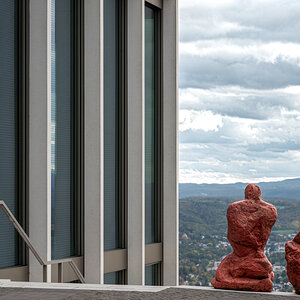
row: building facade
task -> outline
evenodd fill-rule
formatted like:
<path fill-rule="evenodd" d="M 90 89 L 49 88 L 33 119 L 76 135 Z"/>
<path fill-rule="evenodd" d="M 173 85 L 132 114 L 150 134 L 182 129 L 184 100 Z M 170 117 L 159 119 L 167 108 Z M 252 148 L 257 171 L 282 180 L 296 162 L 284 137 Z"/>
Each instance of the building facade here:
<path fill-rule="evenodd" d="M 28 235 L 33 245 L 45 261 L 72 258 L 88 283 L 98 283 L 150 285 L 178 285 L 178 245 L 177 120 L 178 116 L 177 81 L 177 0 L 0 0 L 0 200 L 4 201 Z M 0 278 L 27 281 L 43 281 L 43 269 L 21 239 L 4 213 L 0 210 Z M 47 265 L 47 282 L 58 282 L 58 264 Z M 64 264 L 63 282 L 71 282 L 78 279 L 68 264 Z"/>

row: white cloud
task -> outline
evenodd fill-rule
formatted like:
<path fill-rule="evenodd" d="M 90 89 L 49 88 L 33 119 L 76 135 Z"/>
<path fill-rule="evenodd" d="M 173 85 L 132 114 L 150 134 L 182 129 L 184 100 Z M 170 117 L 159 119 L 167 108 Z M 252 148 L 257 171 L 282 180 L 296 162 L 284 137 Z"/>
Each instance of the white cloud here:
<path fill-rule="evenodd" d="M 200 0 L 179 0 L 180 14 L 180 24 L 181 40 L 190 41 L 200 40 L 204 38 L 221 37 L 225 37 L 233 39 L 237 37 L 247 38 L 253 38 L 257 40 L 268 40 L 272 41 L 276 40 L 295 41 L 300 41 L 297 29 L 299 25 L 300 2 L 296 0 L 279 0 L 275 1 L 267 0 L 222 0 L 218 1 L 214 0 L 210 1 Z M 233 30 L 222 30 L 221 26 L 218 26 L 218 23 L 238 24 L 236 26 L 232 26 Z M 218 33 L 215 28 L 220 28 Z M 235 30 L 237 27 L 243 30 Z"/>
<path fill-rule="evenodd" d="M 292 86 L 280 89 L 266 90 L 259 90 L 244 88 L 237 86 L 218 86 L 218 87 L 210 89 L 188 88 L 179 90 L 180 104 L 180 108 L 183 110 L 208 110 L 212 111 L 216 114 L 224 115 L 235 117 L 246 118 L 260 120 L 268 119 L 273 117 L 280 118 L 284 115 L 298 117 L 300 110 L 300 86 Z"/>
<path fill-rule="evenodd" d="M 299 177 L 300 161 L 300 37 L 298 33 L 300 26 L 300 2 L 295 0 L 280 0 L 276 1 L 266 0 L 180 0 L 180 62 L 179 66 L 180 106 L 180 182 L 211 183 L 219 183 L 277 181 L 289 178 Z"/>
<path fill-rule="evenodd" d="M 278 181 L 290 178 L 295 178 L 299 177 L 300 150 L 288 151 L 276 153 L 266 149 L 258 155 L 250 151 L 245 147 L 234 145 L 223 145 L 217 144 L 211 144 L 206 148 L 200 148 L 195 144 L 185 144 L 180 146 L 180 182 L 203 183 L 226 183 L 243 182 L 247 183 L 254 182 L 263 182 Z"/>
<path fill-rule="evenodd" d="M 221 115 L 215 114 L 210 111 L 203 111 L 185 110 L 181 110 L 180 113 L 179 126 L 179 130 L 181 131 L 185 131 L 190 129 L 195 130 L 203 130 L 204 132 L 213 131 L 217 131 L 223 126 L 222 117 Z"/>
<path fill-rule="evenodd" d="M 203 40 L 194 42 L 180 43 L 180 51 L 181 55 L 187 54 L 191 55 L 195 55 L 200 58 L 212 58 L 216 60 L 221 60 L 225 62 L 251 60 L 258 63 L 264 62 L 274 64 L 281 62 L 287 62 L 300 67 L 300 43 L 267 42 L 243 39 L 244 40 L 235 40 L 219 39 L 217 40 Z"/>
<path fill-rule="evenodd" d="M 241 145 L 244 147 L 251 147 L 257 151 L 263 147 L 273 148 L 275 150 L 285 151 L 289 147 L 300 146 L 300 119 L 292 115 L 278 114 L 271 118 L 264 120 L 258 120 L 245 118 L 216 115 L 209 111 L 202 111 L 198 112 L 193 110 L 184 110 L 180 112 L 180 139 L 181 143 L 189 143 L 193 142 L 204 143 L 212 143 Z"/>
<path fill-rule="evenodd" d="M 179 173 L 180 175 L 180 183 L 190 183 L 203 184 L 201 183 L 210 184 L 216 184 L 214 183 L 223 184 L 229 184 L 238 182 L 247 183 L 271 182 L 281 181 L 287 179 L 293 179 L 298 177 L 253 177 L 249 173 L 249 177 L 241 177 L 241 175 L 235 177 L 233 174 L 218 172 L 204 172 L 197 170 L 185 169 L 181 169 Z"/>
<path fill-rule="evenodd" d="M 219 9 L 233 5 L 235 2 L 235 0 L 212 0 L 208 1 L 190 0 L 180 0 L 179 3 L 179 7 L 181 11 L 184 8 L 192 9 L 198 6 L 204 7 L 212 9 Z"/>

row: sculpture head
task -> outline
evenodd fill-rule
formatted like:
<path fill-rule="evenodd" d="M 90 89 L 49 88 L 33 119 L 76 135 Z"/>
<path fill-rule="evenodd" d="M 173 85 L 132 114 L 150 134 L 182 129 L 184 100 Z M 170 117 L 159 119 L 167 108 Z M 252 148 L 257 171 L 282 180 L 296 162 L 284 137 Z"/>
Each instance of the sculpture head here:
<path fill-rule="evenodd" d="M 250 184 L 246 187 L 245 192 L 245 199 L 251 199 L 257 201 L 261 200 L 261 191 L 258 185 Z"/>

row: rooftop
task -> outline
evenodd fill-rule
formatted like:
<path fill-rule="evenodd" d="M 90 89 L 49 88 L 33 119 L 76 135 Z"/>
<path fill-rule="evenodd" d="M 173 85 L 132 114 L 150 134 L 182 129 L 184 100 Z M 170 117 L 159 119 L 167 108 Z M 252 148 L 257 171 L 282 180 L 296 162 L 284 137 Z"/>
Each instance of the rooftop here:
<path fill-rule="evenodd" d="M 174 287 L 161 287 L 139 286 L 106 285 L 80 284 L 66 284 L 44 283 L 37 283 L 0 281 L 0 300 L 37 300 L 44 299 L 42 300 L 79 299 L 86 299 L 90 300 L 101 299 L 121 299 L 123 300 L 130 299 L 215 299 L 230 300 L 228 299 L 249 300 L 267 300 L 271 299 L 278 300 L 284 300 L 300 298 L 297 294 L 276 292 L 268 293 L 246 292 L 237 291 L 217 290 L 212 288 L 184 286 Z"/>

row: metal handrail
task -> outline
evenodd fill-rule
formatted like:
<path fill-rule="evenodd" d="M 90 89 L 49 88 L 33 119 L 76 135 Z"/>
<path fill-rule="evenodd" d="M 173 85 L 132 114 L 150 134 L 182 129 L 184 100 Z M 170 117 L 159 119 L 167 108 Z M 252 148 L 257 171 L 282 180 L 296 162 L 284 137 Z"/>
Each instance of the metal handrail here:
<path fill-rule="evenodd" d="M 47 280 L 47 266 L 50 265 L 54 264 L 58 264 L 58 280 L 59 282 L 63 282 L 63 263 L 69 263 L 74 272 L 77 276 L 81 283 L 86 283 L 85 279 L 80 271 L 77 266 L 71 258 L 57 260 L 49 261 L 44 261 L 43 259 L 36 250 L 30 240 L 28 236 L 23 229 L 10 210 L 4 201 L 0 200 L 0 206 L 6 215 L 22 238 L 37 260 L 43 267 L 43 281 L 46 282 Z"/>

